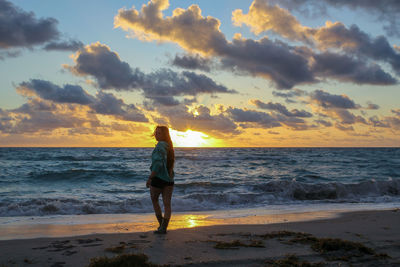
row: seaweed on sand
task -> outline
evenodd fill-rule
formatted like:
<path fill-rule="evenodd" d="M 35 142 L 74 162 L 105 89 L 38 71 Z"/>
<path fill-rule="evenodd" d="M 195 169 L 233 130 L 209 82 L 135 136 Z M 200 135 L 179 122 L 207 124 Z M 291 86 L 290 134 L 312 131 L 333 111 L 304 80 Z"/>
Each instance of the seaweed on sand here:
<path fill-rule="evenodd" d="M 261 248 L 265 247 L 262 241 L 258 240 L 253 240 L 248 244 L 241 242 L 243 241 L 236 240 L 231 242 L 217 241 L 209 241 L 212 242 L 216 242 L 216 245 L 215 243 L 214 248 L 219 249 L 237 249 L 240 247 L 256 247 Z"/>
<path fill-rule="evenodd" d="M 324 266 L 324 264 L 320 262 L 316 263 L 311 263 L 307 261 L 300 261 L 300 259 L 295 255 L 286 255 L 286 257 L 282 259 L 271 260 L 267 260 L 265 263 L 266 265 L 264 266 L 273 267 L 289 267 L 287 266 L 296 267 L 315 267 Z"/>
<path fill-rule="evenodd" d="M 158 267 L 161 265 L 157 265 L 152 263 L 148 261 L 148 257 L 144 254 L 124 254 L 112 258 L 104 257 L 92 258 L 88 267 Z"/>

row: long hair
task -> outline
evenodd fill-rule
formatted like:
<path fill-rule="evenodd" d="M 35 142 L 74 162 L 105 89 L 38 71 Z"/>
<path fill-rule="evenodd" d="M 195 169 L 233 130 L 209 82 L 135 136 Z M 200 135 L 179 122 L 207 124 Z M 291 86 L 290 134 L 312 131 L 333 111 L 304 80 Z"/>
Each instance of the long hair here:
<path fill-rule="evenodd" d="M 155 135 L 155 133 L 158 128 L 161 132 L 161 136 L 158 141 L 163 141 L 167 142 L 168 146 L 167 157 L 167 169 L 170 176 L 172 179 L 174 165 L 175 159 L 173 144 L 171 139 L 168 127 L 164 126 L 157 126 L 154 131 L 153 134 L 154 137 Z"/>

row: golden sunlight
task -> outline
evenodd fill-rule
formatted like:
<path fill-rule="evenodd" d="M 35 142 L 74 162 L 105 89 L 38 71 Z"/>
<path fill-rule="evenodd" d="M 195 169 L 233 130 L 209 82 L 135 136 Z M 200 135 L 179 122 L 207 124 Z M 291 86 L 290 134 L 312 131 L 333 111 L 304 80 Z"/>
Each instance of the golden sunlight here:
<path fill-rule="evenodd" d="M 170 130 L 170 135 L 172 140 L 175 147 L 212 147 L 216 145 L 216 140 L 201 132 L 194 131 L 190 130 L 183 132 L 171 129 Z"/>

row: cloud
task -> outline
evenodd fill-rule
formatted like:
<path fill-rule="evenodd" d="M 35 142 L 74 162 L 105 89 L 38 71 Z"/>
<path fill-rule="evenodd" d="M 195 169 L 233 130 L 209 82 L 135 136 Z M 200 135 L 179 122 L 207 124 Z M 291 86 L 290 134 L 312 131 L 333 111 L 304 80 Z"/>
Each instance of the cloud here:
<path fill-rule="evenodd" d="M 98 123 L 97 118 L 82 116 L 85 113 L 80 113 L 59 107 L 58 106 L 39 99 L 32 99 L 18 108 L 8 112 L 8 117 L 11 118 L 5 126 L 2 122 L 1 132 L 8 134 L 18 134 L 42 132 L 50 132 L 57 129 L 66 128 L 72 128 L 94 125 Z"/>
<path fill-rule="evenodd" d="M 147 98 L 151 99 L 157 102 L 161 99 L 173 103 L 180 103 L 172 99 L 173 96 L 194 96 L 206 93 L 210 94 L 219 93 L 238 93 L 235 91 L 229 89 L 222 85 L 218 84 L 208 77 L 204 75 L 186 71 L 179 73 L 174 72 L 168 69 L 162 69 L 158 71 L 147 75 L 142 86 L 144 94 Z"/>
<path fill-rule="evenodd" d="M 81 86 L 68 84 L 63 87 L 60 87 L 48 81 L 36 79 L 33 79 L 28 82 L 21 83 L 17 89 L 20 93 L 26 95 L 33 94 L 39 96 L 40 98 L 53 101 L 57 103 L 74 103 L 79 104 L 86 105 L 95 101 L 94 97 L 88 94 Z"/>
<path fill-rule="evenodd" d="M 224 35 L 219 29 L 220 25 L 220 21 L 211 17 L 204 18 L 201 14 L 201 9 L 196 5 L 192 5 L 186 10 L 179 8 L 174 10 L 171 17 L 163 17 L 162 11 L 166 10 L 169 6 L 169 0 L 150 0 L 147 4 L 142 6 L 140 12 L 133 7 L 130 9 L 120 9 L 114 19 L 114 27 L 119 27 L 127 31 L 131 31 L 140 39 L 149 40 L 170 41 L 174 41 L 187 50 L 193 52 L 204 54 L 217 54 L 219 49 L 223 49 L 227 42 Z"/>
<path fill-rule="evenodd" d="M 400 74 L 400 54 L 392 47 L 384 36 L 379 36 L 374 38 L 359 29 L 356 25 L 352 25 L 347 29 L 343 23 L 337 22 L 335 23 L 327 22 L 325 27 L 317 28 L 319 29 L 312 30 L 312 35 L 320 48 L 325 49 L 334 48 L 341 49 L 350 53 L 355 53 L 367 57 L 371 59 L 378 60 L 389 63 L 399 76 Z"/>
<path fill-rule="evenodd" d="M 0 61 L 3 60 L 7 57 L 15 57 L 20 55 L 21 51 L 15 49 L 32 48 L 36 46 L 43 45 L 43 49 L 48 51 L 52 50 L 67 51 L 75 51 L 84 45 L 79 40 L 72 40 L 64 41 L 60 40 L 62 36 L 57 28 L 58 22 L 55 18 L 37 18 L 33 12 L 27 12 L 16 6 L 12 3 L 6 0 L 0 0 Z M 6 50 L 5 52 L 1 50 Z"/>
<path fill-rule="evenodd" d="M 208 72 L 210 72 L 212 63 L 210 59 L 201 57 L 200 55 L 196 54 L 186 54 L 182 55 L 176 55 L 174 59 L 172 61 L 172 65 L 182 68 L 193 70 L 197 70 L 196 69 Z"/>
<path fill-rule="evenodd" d="M 41 105 L 52 103 L 67 104 L 77 104 L 89 107 L 94 114 L 112 115 L 119 119 L 130 121 L 142 122 L 146 122 L 148 121 L 141 111 L 136 108 L 133 104 L 127 104 L 121 99 L 116 98 L 114 95 L 99 91 L 95 97 L 89 94 L 80 86 L 67 84 L 62 87 L 60 87 L 48 81 L 33 79 L 28 82 L 22 82 L 16 90 L 21 94 L 27 96 L 37 96 L 45 100 L 49 100 L 53 102 L 46 102 L 41 101 L 36 103 L 35 110 L 48 110 L 50 109 L 46 106 L 41 107 Z M 15 111 L 29 113 L 30 109 L 26 104 Z M 56 107 L 53 104 L 53 109 Z"/>
<path fill-rule="evenodd" d="M 8 51 L 1 51 L 0 49 L 0 60 L 4 60 L 6 58 L 14 58 L 19 56 L 20 54 L 21 56 L 21 52 L 20 50 Z"/>
<path fill-rule="evenodd" d="M 90 76 L 94 77 L 99 87 L 105 89 L 128 90 L 138 88 L 143 83 L 144 75 L 141 71 L 137 69 L 133 70 L 127 62 L 121 61 L 117 53 L 111 51 L 109 47 L 98 42 L 93 44 L 85 46 L 84 48 L 75 53 L 74 58 L 75 64 L 74 66 L 64 65 L 65 68 L 69 70 L 74 74 L 80 76 Z"/>
<path fill-rule="evenodd" d="M 96 114 L 112 115 L 120 119 L 128 121 L 143 122 L 148 122 L 148 119 L 144 116 L 142 112 L 136 108 L 134 104 L 125 104 L 123 100 L 117 98 L 112 94 L 99 91 L 96 96 L 96 101 L 89 105 Z"/>
<path fill-rule="evenodd" d="M 227 48 L 221 60 L 223 67 L 230 70 L 265 78 L 272 80 L 279 89 L 289 89 L 298 84 L 315 82 L 315 78 L 308 66 L 308 58 L 283 42 L 277 40 L 273 41 L 267 38 L 263 38 L 257 41 L 250 39 L 239 38 L 238 35 Z"/>
<path fill-rule="evenodd" d="M 305 47 L 290 46 L 282 41 L 273 41 L 267 38 L 256 40 L 242 38 L 240 34 L 236 34 L 232 41 L 228 41 L 219 28 L 220 24 L 219 20 L 211 17 L 202 17 L 200 8 L 195 4 L 186 9 L 178 8 L 173 11 L 171 17 L 164 17 L 163 12 L 169 5 L 169 0 L 151 0 L 138 11 L 134 7 L 130 9 L 120 9 L 114 20 L 114 25 L 126 31 L 133 32 L 136 37 L 146 41 L 173 42 L 178 44 L 189 53 L 197 53 L 203 55 L 218 57 L 222 67 L 236 73 L 261 77 L 273 81 L 279 89 L 289 89 L 298 84 L 317 83 L 316 77 L 325 78 L 330 78 L 362 84 L 389 85 L 397 83 L 396 79 L 386 72 L 377 64 L 368 63 L 364 58 L 357 59 L 341 54 L 336 54 L 331 51 L 319 54 Z M 302 26 L 292 15 L 285 10 L 261 1 L 255 0 L 251 5 L 249 14 L 244 15 L 242 10 L 236 10 L 233 14 L 233 19 L 236 24 L 244 23 L 251 26 L 252 30 L 258 33 L 268 30 L 272 30 L 290 39 L 301 41 L 308 44 L 327 38 L 334 33 L 342 34 L 335 30 L 339 24 L 331 25 L 317 29 Z M 399 62 L 393 48 L 387 49 L 385 39 L 380 38 L 372 39 L 368 36 L 358 46 L 359 53 L 370 58 L 382 60 L 391 64 L 396 70 Z M 194 67 L 199 65 L 198 59 L 188 58 L 178 58 L 181 64 Z M 344 27 L 342 39 L 352 42 L 352 31 L 356 33 L 356 26 L 349 30 Z M 349 72 L 341 71 L 344 65 Z M 360 38 L 366 34 L 358 31 Z"/>
<path fill-rule="evenodd" d="M 332 12 L 337 12 L 344 7 L 354 12 L 356 10 L 360 10 L 368 14 L 372 21 L 374 22 L 378 21 L 386 23 L 383 27 L 387 34 L 391 35 L 400 36 L 400 22 L 398 19 L 398 15 L 400 11 L 400 3 L 396 0 L 379 1 L 371 0 L 354 0 L 350 1 L 346 0 L 298 0 L 294 1 L 290 0 L 267 0 L 271 4 L 278 4 L 292 11 L 296 10 L 307 16 L 327 16 Z M 326 7 L 336 8 L 336 10 L 329 9 Z"/>
<path fill-rule="evenodd" d="M 304 110 L 298 111 L 300 110 L 294 109 L 290 111 L 283 105 L 279 103 L 273 103 L 271 102 L 265 103 L 259 100 L 251 100 L 251 103 L 258 107 L 258 108 L 272 110 L 280 113 L 286 116 L 291 117 L 299 117 L 308 118 L 313 116 L 312 114 Z"/>
<path fill-rule="evenodd" d="M 377 110 L 381 107 L 378 105 L 370 102 L 366 103 L 369 105 L 365 108 L 367 109 L 372 110 Z"/>
<path fill-rule="evenodd" d="M 33 12 L 26 12 L 19 8 L 9 1 L 4 0 L 0 0 L 0 48 L 6 49 L 16 47 L 30 47 L 48 42 L 59 38 L 59 33 L 57 29 L 57 20 L 53 18 L 43 18 L 37 19 Z"/>
<path fill-rule="evenodd" d="M 390 111 L 400 117 L 400 109 L 395 109 L 397 110 L 393 109 Z"/>
<path fill-rule="evenodd" d="M 202 132 L 219 137 L 222 137 L 227 134 L 239 134 L 239 131 L 237 130 L 237 126 L 232 119 L 226 116 L 222 113 L 216 114 L 212 114 L 209 108 L 205 106 L 201 105 L 194 107 L 190 112 L 187 106 L 181 105 L 169 108 L 161 107 L 156 110 L 163 118 L 168 120 L 167 124 L 173 128 L 179 131 L 185 131 L 189 129 Z"/>
<path fill-rule="evenodd" d="M 237 123 L 240 123 L 241 128 L 272 128 L 276 127 L 285 126 L 293 130 L 306 130 L 314 127 L 309 125 L 308 125 L 304 120 L 296 117 L 289 117 L 284 115 L 262 112 L 246 109 L 237 108 L 233 107 L 229 107 L 225 112 Z"/>
<path fill-rule="evenodd" d="M 389 128 L 390 126 L 390 124 L 386 121 L 381 120 L 377 117 L 379 116 L 373 116 L 369 118 L 369 124 L 373 126 L 374 127 Z"/>
<path fill-rule="evenodd" d="M 44 49 L 48 51 L 54 51 L 52 50 L 59 51 L 75 51 L 80 49 L 84 47 L 84 44 L 81 42 L 77 40 L 68 40 L 70 41 L 58 42 L 51 42 L 45 45 Z"/>
<path fill-rule="evenodd" d="M 302 26 L 298 20 L 287 10 L 273 4 L 272 2 L 260 0 L 254 0 L 249 9 L 249 14 L 243 14 L 243 10 L 234 10 L 232 18 L 235 24 L 239 26 L 245 24 L 249 26 L 255 34 L 259 34 L 266 31 L 271 30 L 284 37 L 290 40 L 299 41 L 312 46 L 317 45 L 320 49 L 324 50 L 332 48 L 337 49 L 353 54 L 355 53 L 364 57 L 389 63 L 399 76 L 400 74 L 400 56 L 384 36 L 380 36 L 373 38 L 366 33 L 362 31 L 354 24 L 348 28 L 341 22 L 337 22 L 333 23 L 328 21 L 324 27 L 317 28 L 313 28 Z"/>
<path fill-rule="evenodd" d="M 320 90 L 316 90 L 310 94 L 311 101 L 316 103 L 320 106 L 326 109 L 336 108 L 347 109 L 357 109 L 358 107 L 353 100 L 351 100 L 348 96 L 344 95 L 336 95 Z"/>
<path fill-rule="evenodd" d="M 185 10 L 180 8 L 175 9 L 171 17 L 163 17 L 162 11 L 166 9 L 169 4 L 168 0 L 153 0 L 144 5 L 140 12 L 134 8 L 127 10 L 123 9 L 119 11 L 114 20 L 115 27 L 119 27 L 127 31 L 132 31 L 139 38 L 149 41 L 153 40 L 174 42 L 178 44 L 188 52 L 221 57 L 224 67 L 245 73 L 273 80 L 279 88 L 290 88 L 295 84 L 314 81 L 312 73 L 307 69 L 308 60 L 297 53 L 290 47 L 279 41 L 272 41 L 265 38 L 258 41 L 242 39 L 238 36 L 231 42 L 227 41 L 224 34 L 219 29 L 220 23 L 217 19 L 210 17 L 202 17 L 200 8 L 195 4 Z"/>
<path fill-rule="evenodd" d="M 339 123 L 336 123 L 335 125 L 335 129 L 336 128 L 342 131 L 348 132 L 352 131 L 350 132 L 354 131 L 354 127 L 350 125 L 351 126 L 345 126 Z"/>
<path fill-rule="evenodd" d="M 294 98 L 298 98 L 298 97 L 306 95 L 306 92 L 302 90 L 297 88 L 293 88 L 292 90 L 286 92 L 280 91 L 272 91 L 272 95 L 276 97 L 278 97 L 285 98 L 285 102 L 290 103 L 296 103 L 296 101 L 292 99 Z"/>
<path fill-rule="evenodd" d="M 346 125 L 360 123 L 368 126 L 367 120 L 363 117 L 359 115 L 354 115 L 349 109 L 357 110 L 363 108 L 357 104 L 346 95 L 339 95 L 331 94 L 322 90 L 316 90 L 309 94 L 310 100 L 310 104 L 315 104 L 322 109 L 319 115 L 322 116 L 327 116 L 339 122 L 335 126 L 335 127 L 342 130 L 350 130 L 350 128 L 343 126 Z"/>
<path fill-rule="evenodd" d="M 315 123 L 320 124 L 326 127 L 331 127 L 332 125 L 332 123 L 328 121 L 320 119 L 318 120 L 314 120 L 314 122 L 317 122 Z"/>
<path fill-rule="evenodd" d="M 248 25 L 253 32 L 258 35 L 263 32 L 271 30 L 288 39 L 310 43 L 311 41 L 305 33 L 308 28 L 301 25 L 299 21 L 287 10 L 282 8 L 277 5 L 273 5 L 264 0 L 254 0 L 249 9 L 248 14 L 243 14 L 243 10 L 238 9 L 232 12 L 232 20 L 235 26 L 242 26 L 242 24 Z"/>
<path fill-rule="evenodd" d="M 391 85 L 397 84 L 397 80 L 388 73 L 382 70 L 380 66 L 376 64 L 369 64 L 361 60 L 358 60 L 348 56 L 328 52 L 320 54 L 314 56 L 314 63 L 312 67 L 316 74 L 322 77 L 330 77 L 342 81 L 353 82 L 357 84 Z"/>
<path fill-rule="evenodd" d="M 340 120 L 341 124 L 349 124 L 362 123 L 367 125 L 368 124 L 366 120 L 361 116 L 357 116 L 345 109 L 337 108 L 339 109 L 333 109 L 329 112 L 327 113 L 332 113 Z"/>
<path fill-rule="evenodd" d="M 242 123 L 254 123 L 263 127 L 264 128 L 270 128 L 277 127 L 281 126 L 280 122 L 278 121 L 268 113 L 250 110 L 246 110 L 238 108 L 230 107 L 225 111 L 232 117 L 232 118 L 235 122 Z"/>
<path fill-rule="evenodd" d="M 64 65 L 64 67 L 73 73 L 80 76 L 90 76 L 95 79 L 99 87 L 103 89 L 130 90 L 142 90 L 145 97 L 151 99 L 156 103 L 169 106 L 176 105 L 180 103 L 175 97 L 184 96 L 195 96 L 199 94 L 230 93 L 237 93 L 237 92 L 217 83 L 210 78 L 202 74 L 186 71 L 178 73 L 168 69 L 162 69 L 149 74 L 146 74 L 137 68 L 133 70 L 130 65 L 119 58 L 118 54 L 114 52 L 107 46 L 97 42 L 97 43 L 86 46 L 74 55 L 75 66 Z"/>

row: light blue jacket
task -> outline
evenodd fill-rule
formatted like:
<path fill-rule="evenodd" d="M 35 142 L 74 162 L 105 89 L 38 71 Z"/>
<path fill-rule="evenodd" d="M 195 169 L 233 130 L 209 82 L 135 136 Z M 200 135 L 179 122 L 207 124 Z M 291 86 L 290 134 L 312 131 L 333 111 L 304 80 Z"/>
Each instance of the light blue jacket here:
<path fill-rule="evenodd" d="M 170 182 L 174 181 L 173 177 L 170 177 L 168 173 L 167 166 L 167 158 L 168 144 L 164 141 L 159 141 L 156 146 L 152 153 L 152 163 L 150 169 L 150 170 L 155 172 L 157 177 L 168 182 Z"/>

